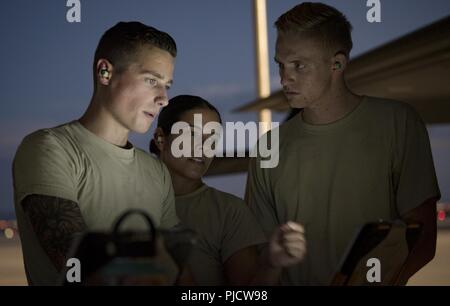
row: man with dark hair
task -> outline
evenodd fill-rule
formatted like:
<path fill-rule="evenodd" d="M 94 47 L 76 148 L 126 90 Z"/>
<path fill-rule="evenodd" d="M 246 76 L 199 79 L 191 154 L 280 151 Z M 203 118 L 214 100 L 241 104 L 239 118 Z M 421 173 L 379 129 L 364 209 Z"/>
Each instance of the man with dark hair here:
<path fill-rule="evenodd" d="M 109 230 L 118 216 L 130 208 L 142 209 L 152 217 L 157 226 L 167 228 L 175 226 L 178 222 L 175 212 L 173 188 L 168 170 L 159 160 L 128 142 L 129 131 L 145 133 L 158 113 L 168 102 L 167 91 L 171 85 L 176 54 L 176 43 L 168 34 L 138 22 L 121 22 L 105 32 L 98 45 L 93 66 L 94 92 L 88 108 L 82 117 L 78 120 L 52 128 L 37 131 L 25 137 L 16 153 L 13 166 L 15 207 L 19 227 L 28 282 L 35 285 L 51 285 L 55 283 L 62 268 L 66 266 L 67 254 L 75 236 L 86 230 Z M 146 223 L 137 217 L 124 227 L 143 228 Z"/>
<path fill-rule="evenodd" d="M 341 258 L 357 229 L 365 223 L 380 220 L 401 220 L 407 223 L 421 223 L 423 230 L 398 279 L 398 284 L 405 284 L 410 277 L 434 257 L 436 240 L 436 202 L 440 197 L 428 136 L 425 126 L 415 111 L 407 104 L 390 100 L 357 95 L 350 91 L 345 82 L 344 74 L 352 47 L 351 25 L 341 12 L 325 4 L 305 2 L 299 5 L 279 17 L 275 24 L 278 32 L 275 60 L 278 64 L 283 90 L 291 107 L 303 110 L 279 128 L 279 165 L 272 169 L 264 169 L 260 167 L 261 158 L 253 159 L 250 163 L 246 200 L 268 236 L 279 225 L 291 220 L 304 225 L 308 251 L 304 262 L 283 271 L 282 283 L 290 285 L 320 285 L 329 284 Z"/>

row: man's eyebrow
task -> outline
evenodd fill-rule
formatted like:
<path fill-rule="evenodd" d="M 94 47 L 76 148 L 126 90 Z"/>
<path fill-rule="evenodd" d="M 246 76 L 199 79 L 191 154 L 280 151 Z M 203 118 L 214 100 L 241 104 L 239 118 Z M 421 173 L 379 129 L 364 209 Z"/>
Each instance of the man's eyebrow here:
<path fill-rule="evenodd" d="M 164 76 L 159 73 L 152 70 L 142 69 L 140 72 L 140 74 L 150 74 L 158 78 L 159 79 L 164 80 L 165 78 Z M 169 80 L 167 83 L 172 85 L 173 84 L 173 80 Z"/>
<path fill-rule="evenodd" d="M 310 59 L 307 57 L 297 56 L 299 57 L 296 57 L 289 62 L 291 63 L 301 61 L 307 61 Z"/>
<path fill-rule="evenodd" d="M 288 63 L 292 63 L 300 61 L 305 61 L 309 60 L 309 58 L 300 56 L 298 56 L 288 61 Z M 274 61 L 279 64 L 281 64 L 281 60 L 280 62 L 277 58 L 274 58 Z"/>

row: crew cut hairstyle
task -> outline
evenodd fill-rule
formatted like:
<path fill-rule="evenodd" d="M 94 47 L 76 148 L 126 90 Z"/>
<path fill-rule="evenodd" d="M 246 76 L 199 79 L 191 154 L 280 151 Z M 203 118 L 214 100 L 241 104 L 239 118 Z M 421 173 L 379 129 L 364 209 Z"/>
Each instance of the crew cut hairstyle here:
<path fill-rule="evenodd" d="M 275 24 L 278 33 L 305 33 L 312 37 L 319 38 L 326 48 L 332 49 L 336 49 L 336 53 L 343 53 L 348 59 L 353 46 L 351 34 L 352 26 L 344 14 L 332 7 L 322 3 L 305 2 L 294 7 L 279 17 Z"/>

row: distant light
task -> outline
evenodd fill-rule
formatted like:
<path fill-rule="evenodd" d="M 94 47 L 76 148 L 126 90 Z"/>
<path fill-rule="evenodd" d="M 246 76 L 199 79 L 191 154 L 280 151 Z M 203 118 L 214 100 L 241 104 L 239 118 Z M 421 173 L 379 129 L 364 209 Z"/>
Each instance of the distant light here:
<path fill-rule="evenodd" d="M 6 228 L 4 231 L 4 234 L 7 239 L 12 239 L 14 236 L 14 230 L 10 228 Z"/>
<path fill-rule="evenodd" d="M 446 214 L 444 210 L 440 210 L 438 213 L 438 220 L 440 221 L 444 221 L 446 217 Z"/>

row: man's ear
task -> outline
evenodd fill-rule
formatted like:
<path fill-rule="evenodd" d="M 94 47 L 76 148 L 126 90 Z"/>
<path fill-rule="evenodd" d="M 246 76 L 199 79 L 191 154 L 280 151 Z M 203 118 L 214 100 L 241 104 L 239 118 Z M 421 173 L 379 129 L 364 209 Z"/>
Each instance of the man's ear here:
<path fill-rule="evenodd" d="M 345 71 L 346 68 L 348 63 L 348 59 L 346 55 L 341 52 L 337 52 L 339 53 L 336 53 L 332 60 L 332 70 L 337 72 L 341 72 Z"/>
<path fill-rule="evenodd" d="M 113 65 L 107 60 L 102 58 L 97 61 L 96 68 L 96 78 L 99 84 L 107 86 L 110 82 L 110 80 L 113 74 Z"/>
<path fill-rule="evenodd" d="M 157 127 L 154 133 L 154 141 L 160 152 L 162 152 L 164 148 L 165 142 L 165 136 L 163 131 L 161 127 Z"/>

